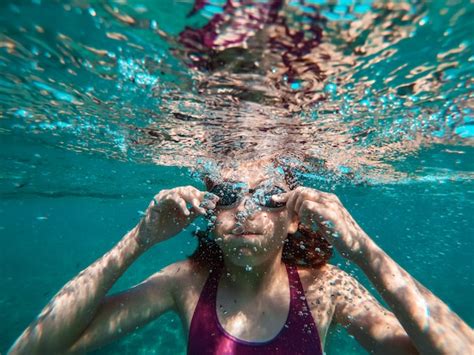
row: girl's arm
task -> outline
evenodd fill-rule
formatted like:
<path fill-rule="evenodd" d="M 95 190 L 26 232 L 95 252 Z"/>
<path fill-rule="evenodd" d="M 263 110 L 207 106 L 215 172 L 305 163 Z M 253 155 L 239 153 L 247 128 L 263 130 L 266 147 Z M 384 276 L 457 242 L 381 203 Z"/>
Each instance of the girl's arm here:
<path fill-rule="evenodd" d="M 133 288 L 117 295 L 106 297 L 107 293 L 116 281 L 139 256 L 155 244 L 174 236 L 193 220 L 199 214 L 205 214 L 206 210 L 200 206 L 206 194 L 190 186 L 161 191 L 150 204 L 144 217 L 134 229 L 125 235 L 121 241 L 106 254 L 80 273 L 63 287 L 21 335 L 9 350 L 10 354 L 53 354 L 88 350 L 109 340 L 122 335 L 151 320 L 165 311 L 174 308 L 173 289 L 176 285 L 173 280 L 177 273 L 173 265 Z M 215 203 L 207 200 L 207 208 L 215 208 Z M 187 204 L 193 206 L 188 211 Z"/>
<path fill-rule="evenodd" d="M 327 193 L 308 188 L 299 188 L 290 192 L 273 197 L 274 201 L 285 202 L 291 218 L 296 216 L 304 225 L 311 226 L 317 225 L 322 231 L 329 242 L 339 251 L 341 255 L 356 263 L 364 272 L 390 307 L 396 317 L 419 352 L 433 354 L 465 354 L 474 352 L 474 331 L 467 325 L 438 298 L 419 283 L 375 244 L 356 222 L 334 194 Z"/>
<path fill-rule="evenodd" d="M 356 254 L 352 254 L 352 259 L 364 272 L 389 306 L 420 352 L 434 354 L 461 354 L 474 353 L 474 331 L 465 323 L 442 301 L 417 281 L 391 258 L 379 247 L 359 228 L 359 234 L 355 237 L 359 244 L 359 248 Z"/>
<path fill-rule="evenodd" d="M 140 246 L 136 238 L 137 227 L 125 235 L 123 239 L 106 254 L 80 273 L 63 287 L 46 306 L 37 317 L 26 329 L 11 347 L 9 354 L 48 354 L 65 353 L 78 339 L 97 314 L 98 310 L 112 307 L 113 299 L 104 300 L 106 294 L 115 282 L 136 259 L 140 256 L 144 249 Z"/>

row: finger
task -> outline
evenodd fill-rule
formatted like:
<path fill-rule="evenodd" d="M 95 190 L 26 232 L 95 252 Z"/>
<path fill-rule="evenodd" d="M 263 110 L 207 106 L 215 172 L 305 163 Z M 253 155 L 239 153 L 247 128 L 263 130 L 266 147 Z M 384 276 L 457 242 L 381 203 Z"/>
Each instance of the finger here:
<path fill-rule="evenodd" d="M 293 192 L 288 199 L 286 203 L 287 208 L 290 213 L 295 214 L 298 212 L 295 209 L 295 204 L 298 197 L 301 192 L 301 190 L 297 189 L 299 190 L 294 190 Z"/>
<path fill-rule="evenodd" d="M 200 204 L 199 206 L 207 210 L 211 210 L 215 209 L 217 205 L 211 200 L 203 200 Z"/>
<path fill-rule="evenodd" d="M 196 198 L 201 202 L 205 200 L 210 200 L 214 202 L 216 204 L 219 199 L 220 198 L 216 195 L 207 191 L 201 191 L 198 189 L 192 186 L 188 186 L 182 189 L 185 194 L 188 194 L 194 198 Z"/>
<path fill-rule="evenodd" d="M 192 205 L 192 200 L 195 199 L 200 199 L 200 191 L 190 186 L 188 187 L 180 188 L 177 190 L 177 194 L 188 203 Z"/>
<path fill-rule="evenodd" d="M 323 192 L 319 192 L 319 199 L 324 205 L 328 205 L 334 202 L 336 202 L 335 195 L 329 193 Z"/>
<path fill-rule="evenodd" d="M 203 195 L 203 200 L 209 200 L 215 203 L 217 203 L 220 199 L 220 197 L 215 194 L 214 194 L 210 192 L 203 192 L 204 196 Z"/>
<path fill-rule="evenodd" d="M 295 204 L 295 211 L 298 211 L 298 215 L 299 213 L 299 212 L 303 203 L 303 202 L 308 200 L 307 196 L 303 193 L 297 197 Z"/>
<path fill-rule="evenodd" d="M 272 196 L 271 199 L 275 202 L 287 202 L 287 201 L 291 194 L 291 192 L 284 192 L 286 193 L 277 194 Z"/>
<path fill-rule="evenodd" d="M 313 229 L 315 224 L 320 228 L 327 233 L 333 233 L 334 231 L 337 214 L 330 208 L 328 208 L 321 204 L 316 202 L 306 200 L 303 203 L 299 212 L 302 217 L 303 215 L 304 222 Z"/>
<path fill-rule="evenodd" d="M 200 205 L 198 205 L 208 211 L 213 210 L 215 209 L 220 198 L 216 195 L 212 193 L 208 192 L 204 192 L 200 191 L 199 193 L 200 201 Z"/>
<path fill-rule="evenodd" d="M 201 208 L 200 202 L 198 198 L 194 198 L 191 200 L 191 204 L 194 209 L 200 214 L 204 215 L 206 214 L 206 210 L 202 207 Z"/>
<path fill-rule="evenodd" d="M 201 203 L 201 205 L 206 205 L 210 204 L 215 206 L 220 198 L 216 195 L 207 191 L 198 191 L 197 196 L 199 199 Z"/>
<path fill-rule="evenodd" d="M 170 196 L 169 190 L 162 190 L 157 194 L 155 195 L 149 205 L 149 208 L 156 210 L 160 208 L 160 204 Z"/>
<path fill-rule="evenodd" d="M 155 200 L 160 201 L 164 196 L 169 194 L 170 190 L 168 190 L 164 189 L 165 190 L 161 190 L 159 193 L 155 195 L 154 199 L 157 199 Z"/>
<path fill-rule="evenodd" d="M 188 209 L 186 205 L 186 201 L 182 198 L 180 197 L 176 197 L 172 199 L 177 203 L 181 210 L 183 212 L 185 216 L 189 216 L 190 215 L 190 211 Z"/>
<path fill-rule="evenodd" d="M 314 201 L 304 200 L 300 205 L 298 210 L 297 211 L 298 215 L 301 216 L 313 213 L 317 213 L 317 206 L 316 208 Z"/>
<path fill-rule="evenodd" d="M 308 200 L 304 200 L 301 205 L 298 211 L 298 215 L 300 219 L 300 222 L 315 231 L 319 228 L 319 221 L 321 220 L 320 213 L 321 207 L 316 202 Z"/>
<path fill-rule="evenodd" d="M 155 196 L 151 201 L 148 206 L 149 209 L 153 209 L 156 208 L 157 204 L 158 206 L 158 202 Z"/>
<path fill-rule="evenodd" d="M 206 197 L 206 193 L 199 190 L 191 186 L 184 188 L 180 190 L 180 196 L 188 203 L 192 206 L 193 210 L 199 214 L 204 215 L 207 213 L 206 206 L 209 210 L 211 208 L 215 208 L 215 203 L 213 203 L 211 199 L 208 204 L 203 204 L 202 201 Z M 215 199 L 216 195 L 211 194 L 210 198 Z"/>

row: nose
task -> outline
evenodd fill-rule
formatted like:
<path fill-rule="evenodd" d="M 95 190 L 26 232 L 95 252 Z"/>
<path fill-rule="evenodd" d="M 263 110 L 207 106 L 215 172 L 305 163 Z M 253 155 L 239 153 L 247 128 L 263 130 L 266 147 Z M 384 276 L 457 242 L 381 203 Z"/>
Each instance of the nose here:
<path fill-rule="evenodd" d="M 249 219 L 251 220 L 255 218 L 255 214 L 257 211 L 257 206 L 253 200 L 250 196 L 244 196 L 244 198 L 242 199 L 237 207 L 237 210 L 236 217 L 238 220 Z"/>

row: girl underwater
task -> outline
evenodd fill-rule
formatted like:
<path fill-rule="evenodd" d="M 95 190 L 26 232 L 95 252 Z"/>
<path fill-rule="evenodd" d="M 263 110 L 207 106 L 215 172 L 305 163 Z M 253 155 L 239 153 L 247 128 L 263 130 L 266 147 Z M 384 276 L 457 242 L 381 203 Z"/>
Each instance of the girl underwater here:
<path fill-rule="evenodd" d="M 282 173 L 269 174 L 263 161 L 243 163 L 235 170 L 222 170 L 218 181 L 207 180 L 207 193 L 190 186 L 163 190 L 154 197 L 141 221 L 108 252 L 65 285 L 17 340 L 10 350 L 10 354 L 83 353 L 99 347 L 144 325 L 171 309 L 179 315 L 188 336 L 188 354 L 322 354 L 328 329 L 331 323 L 343 325 L 368 352 L 388 354 L 468 354 L 474 349 L 474 335 L 472 329 L 467 325 L 440 300 L 389 257 L 360 227 L 335 195 L 309 188 L 297 187 L 295 181 Z M 109 296 L 108 291 L 133 262 L 154 245 L 174 236 L 201 214 L 214 222 L 208 236 L 201 235 L 197 251 L 188 259 L 170 265 L 129 290 Z M 386 309 L 361 285 L 351 276 L 327 262 L 333 246 L 346 259 L 359 266 L 391 309 Z"/>

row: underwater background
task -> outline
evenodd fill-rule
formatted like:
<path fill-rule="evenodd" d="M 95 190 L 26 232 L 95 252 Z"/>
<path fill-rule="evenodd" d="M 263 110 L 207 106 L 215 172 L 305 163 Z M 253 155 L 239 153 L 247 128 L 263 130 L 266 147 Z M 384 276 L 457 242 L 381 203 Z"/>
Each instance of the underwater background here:
<path fill-rule="evenodd" d="M 301 177 L 305 185 L 336 193 L 361 226 L 398 263 L 445 302 L 473 328 L 474 308 L 471 298 L 474 293 L 474 152 L 473 45 L 474 5 L 468 1 L 396 2 L 302 0 L 298 1 L 170 1 L 5 0 L 0 2 L 0 297 L 0 353 L 4 353 L 48 301 L 69 280 L 110 249 L 138 221 L 153 195 L 162 189 L 189 184 L 205 189 L 196 172 L 253 158 L 280 156 L 290 165 L 305 167 Z M 93 354 L 175 354 L 187 352 L 179 318 L 171 313 Z M 196 246 L 192 226 L 178 236 L 155 247 L 136 261 L 114 286 L 112 293 L 133 286 L 164 266 L 190 255 Z M 364 350 L 342 328 L 334 327 L 327 338 L 327 354 L 364 354 Z M 372 291 L 370 284 L 359 270 L 336 255 L 331 261 L 352 274 Z"/>

